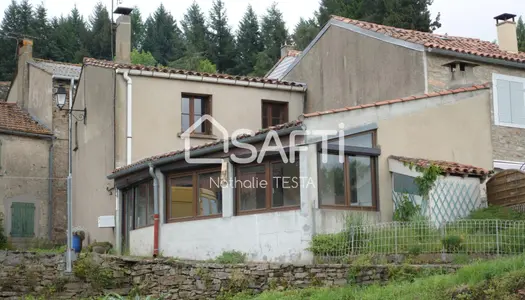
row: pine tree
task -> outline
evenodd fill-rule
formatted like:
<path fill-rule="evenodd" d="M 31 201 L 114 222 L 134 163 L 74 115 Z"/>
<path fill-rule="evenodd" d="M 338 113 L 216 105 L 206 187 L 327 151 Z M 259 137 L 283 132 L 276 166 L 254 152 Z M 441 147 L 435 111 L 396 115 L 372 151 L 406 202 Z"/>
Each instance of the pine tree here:
<path fill-rule="evenodd" d="M 296 26 L 292 38 L 294 45 L 297 50 L 301 50 L 305 49 L 316 36 L 319 32 L 319 28 L 316 23 L 314 19 L 305 20 L 301 17 L 299 22 Z"/>
<path fill-rule="evenodd" d="M 209 58 L 209 50 L 208 37 L 209 37 L 207 29 L 205 22 L 205 17 L 201 10 L 199 5 L 194 1 L 192 5 L 188 9 L 184 17 L 182 22 L 182 26 L 186 43 L 186 55 L 199 55 L 206 58 Z"/>
<path fill-rule="evenodd" d="M 16 40 L 8 37 L 17 33 L 18 27 L 18 20 L 19 10 L 18 5 L 15 0 L 12 0 L 10 4 L 5 11 L 4 17 L 2 21 L 0 36 L 0 80 L 4 81 L 8 81 L 13 79 L 16 68 L 17 56 L 17 47 Z"/>
<path fill-rule="evenodd" d="M 18 6 L 17 29 L 16 29 L 19 34 L 34 36 L 35 32 L 33 29 L 34 22 L 33 9 L 31 5 L 28 0 L 23 0 Z"/>
<path fill-rule="evenodd" d="M 112 41 L 111 36 L 111 23 L 108 12 L 105 6 L 100 2 L 98 2 L 95 7 L 92 15 L 90 18 L 91 29 L 90 36 L 89 50 L 90 54 L 97 58 L 111 60 L 111 45 Z"/>
<path fill-rule="evenodd" d="M 519 51 L 524 52 L 525 52 L 525 24 L 521 15 L 518 20 L 517 27 L 517 31 L 518 47 Z"/>
<path fill-rule="evenodd" d="M 67 22 L 61 24 L 62 26 L 61 31 L 63 32 L 63 36 L 58 38 L 62 39 L 66 38 L 66 40 L 61 42 L 65 47 L 63 49 L 68 52 L 68 56 L 63 60 L 69 62 L 81 63 L 84 56 L 93 56 L 89 53 L 87 45 L 91 44 L 91 41 L 88 42 L 90 35 L 86 23 L 75 5 L 67 19 Z"/>
<path fill-rule="evenodd" d="M 233 73 L 237 74 L 246 75 L 252 73 L 257 62 L 257 56 L 263 49 L 260 39 L 260 31 L 257 16 L 251 5 L 248 5 L 248 8 L 240 22 L 237 33 L 237 40 L 236 47 L 237 51 L 236 62 L 236 67 Z"/>
<path fill-rule="evenodd" d="M 154 14 L 147 19 L 145 25 L 145 36 L 142 47 L 142 51 L 150 52 L 160 65 L 167 65 L 171 61 L 179 59 L 184 54 L 184 42 L 182 37 L 182 33 L 178 27 L 176 22 L 171 14 L 167 12 L 162 3 L 154 13 Z"/>
<path fill-rule="evenodd" d="M 144 39 L 145 26 L 143 22 L 141 14 L 139 8 L 135 6 L 132 11 L 130 16 L 131 18 L 131 29 L 132 27 L 131 45 L 132 49 L 135 49 L 140 50 L 142 46 Z"/>
<path fill-rule="evenodd" d="M 277 7 L 277 3 L 273 3 L 268 9 L 266 15 L 262 17 L 261 34 L 261 39 L 265 48 L 266 53 L 269 58 L 275 63 L 280 57 L 281 47 L 289 43 L 289 39 L 288 34 L 282 14 Z"/>
<path fill-rule="evenodd" d="M 51 27 L 48 20 L 47 15 L 47 10 L 42 3 L 36 8 L 34 22 L 32 26 L 34 30 L 38 35 L 38 39 L 34 43 L 34 47 L 33 49 L 35 57 L 39 57 L 51 59 L 53 53 L 51 47 L 53 47 L 51 39 Z"/>
<path fill-rule="evenodd" d="M 216 65 L 217 72 L 230 73 L 235 65 L 234 59 L 235 55 L 235 45 L 234 38 L 231 32 L 231 28 L 229 26 L 223 0 L 215 0 L 213 3 L 213 7 L 210 13 L 210 30 L 209 34 L 210 40 L 210 54 L 211 62 Z"/>

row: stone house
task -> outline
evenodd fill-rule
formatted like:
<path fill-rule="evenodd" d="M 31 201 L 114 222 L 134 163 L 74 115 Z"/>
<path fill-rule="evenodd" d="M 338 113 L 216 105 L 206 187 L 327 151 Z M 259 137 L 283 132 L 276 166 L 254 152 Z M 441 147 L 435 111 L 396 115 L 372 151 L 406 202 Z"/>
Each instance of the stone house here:
<path fill-rule="evenodd" d="M 104 61 L 85 57 L 73 108 L 86 111 L 86 119 L 74 121 L 73 184 L 73 226 L 82 226 L 87 229 L 86 242 L 115 240 L 114 220 L 116 195 L 114 185 L 106 176 L 114 170 L 153 155 L 185 148 L 181 135 L 204 115 L 209 115 L 224 128 L 219 130 L 209 121 L 200 124 L 192 134 L 192 146 L 201 145 L 219 140 L 239 129 L 256 130 L 293 120 L 303 113 L 305 85 L 301 83 L 218 74 L 211 74 L 165 68 L 149 67 L 130 64 L 130 40 L 131 32 L 129 16 L 126 12 L 117 19 L 116 44 L 116 61 Z M 143 206 L 142 197 L 149 190 L 140 190 L 130 201 L 131 205 L 142 206 L 141 215 L 132 226 L 137 228 L 152 224 L 154 215 L 152 206 Z"/>
<path fill-rule="evenodd" d="M 31 120 L 45 130 L 44 137 L 39 136 L 35 141 L 35 132 L 31 131 L 31 139 L 18 133 L 9 136 L 9 140 L 13 145 L 33 143 L 42 143 L 42 137 L 48 146 L 29 146 L 24 150 L 11 146 L 9 163 L 12 173 L 17 170 L 19 179 L 28 182 L 23 185 L 14 181 L 6 182 L 5 187 L 11 193 L 3 199 L 6 209 L 10 209 L 6 201 L 12 198 L 21 197 L 27 200 L 27 195 L 39 194 L 33 201 L 45 214 L 35 214 L 35 224 L 40 223 L 38 232 L 35 236 L 48 238 L 57 241 L 64 241 L 67 221 L 66 208 L 66 196 L 67 192 L 66 179 L 68 172 L 68 112 L 62 108 L 69 103 L 69 97 L 66 95 L 65 103 L 58 105 L 56 95 L 57 89 L 63 89 L 64 93 L 69 94 L 71 82 L 77 82 L 82 67 L 78 65 L 42 60 L 32 57 L 32 40 L 22 40 L 19 45 L 17 71 L 6 96 L 6 105 L 18 114 L 23 114 L 26 120 Z M 10 122 L 15 122 L 10 118 L 15 118 L 16 114 L 7 114 L 6 119 Z M 39 187 L 34 187 L 35 182 L 39 182 Z M 7 229 L 11 226 L 7 220 Z M 6 210 L 7 215 L 11 216 Z"/>
<path fill-rule="evenodd" d="M 438 163 L 444 170 L 443 175 L 458 175 L 456 183 L 467 184 L 479 191 L 481 182 L 487 175 L 492 165 L 491 120 L 491 105 L 489 85 L 477 85 L 466 88 L 453 89 L 416 96 L 305 114 L 297 120 L 258 131 L 253 135 L 242 135 L 234 139 L 196 146 L 187 151 L 183 149 L 145 158 L 115 170 L 107 177 L 114 180 L 118 199 L 116 231 L 118 235 L 116 245 L 119 251 L 128 249 L 134 255 L 162 254 L 187 259 L 205 260 L 214 258 L 224 251 L 240 251 L 248 254 L 248 260 L 255 261 L 313 263 L 313 256 L 308 250 L 314 234 L 338 232 L 344 228 L 346 217 L 355 213 L 363 215 L 370 222 L 392 221 L 396 175 L 413 176 L 397 164 L 406 159 L 424 158 L 417 161 Z M 147 213 L 145 205 L 159 210 L 159 222 L 142 223 Z M 192 158 L 206 158 L 206 161 L 188 162 L 187 154 Z M 129 205 L 132 198 L 145 204 L 137 206 Z M 139 223 L 145 226 L 133 226 Z"/>
<path fill-rule="evenodd" d="M 494 18 L 498 35 L 498 44 L 473 38 L 451 36 L 428 33 L 391 27 L 335 16 L 331 19 L 306 49 L 287 66 L 285 71 L 280 70 L 278 79 L 299 81 L 308 84 L 305 111 L 310 112 L 365 104 L 392 98 L 423 94 L 453 88 L 459 88 L 476 84 L 492 83 L 491 94 L 492 120 L 493 168 L 498 169 L 519 169 L 525 164 L 525 105 L 523 90 L 525 86 L 525 53 L 518 52 L 517 45 L 515 15 L 503 14 Z"/>

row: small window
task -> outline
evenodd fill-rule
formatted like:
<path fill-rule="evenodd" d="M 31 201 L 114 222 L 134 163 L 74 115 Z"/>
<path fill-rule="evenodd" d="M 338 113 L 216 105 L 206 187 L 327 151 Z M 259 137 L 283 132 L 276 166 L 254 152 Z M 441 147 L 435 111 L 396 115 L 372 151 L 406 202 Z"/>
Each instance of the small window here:
<path fill-rule="evenodd" d="M 378 151 L 375 140 L 375 132 L 369 132 L 361 134 L 345 137 L 344 141 L 345 147 L 345 156 L 342 163 L 340 162 L 338 148 L 334 149 L 334 145 L 338 144 L 338 139 L 330 141 L 328 143 L 326 162 L 323 162 L 323 154 L 319 152 L 319 183 L 318 190 L 321 207 L 346 208 L 377 209 L 376 191 L 377 189 L 376 168 Z"/>
<path fill-rule="evenodd" d="M 125 191 L 123 199 L 126 201 L 126 215 L 130 218 L 125 220 L 130 230 L 153 225 L 154 213 L 154 201 L 152 180 L 134 186 Z"/>
<path fill-rule="evenodd" d="M 182 132 L 184 132 L 188 129 L 197 121 L 203 116 L 208 114 L 209 116 L 211 113 L 211 105 L 210 96 L 200 95 L 193 95 L 183 94 L 181 100 L 181 122 Z M 203 134 L 211 134 L 211 126 L 208 122 L 204 122 L 194 129 L 194 133 Z"/>
<path fill-rule="evenodd" d="M 237 168 L 237 177 L 235 182 L 237 194 L 237 211 L 239 214 L 284 209 L 296 209 L 300 204 L 300 185 L 299 164 L 297 160 L 295 163 L 285 163 L 276 161 L 246 166 L 241 166 Z"/>
<path fill-rule="evenodd" d="M 262 128 L 265 128 L 282 124 L 288 122 L 288 103 L 284 102 L 266 101 L 262 101 Z"/>
<path fill-rule="evenodd" d="M 512 127 L 525 128 L 525 78 L 494 74 L 493 79 L 493 83 L 494 87 L 493 91 L 494 103 L 494 113 L 495 125 L 507 126 Z"/>
<path fill-rule="evenodd" d="M 207 171 L 196 171 L 182 175 L 177 175 L 171 176 L 168 180 L 168 193 L 166 206 L 167 212 L 167 221 L 173 221 L 191 219 L 202 217 L 220 217 L 222 214 L 222 191 L 220 183 L 220 170 Z"/>

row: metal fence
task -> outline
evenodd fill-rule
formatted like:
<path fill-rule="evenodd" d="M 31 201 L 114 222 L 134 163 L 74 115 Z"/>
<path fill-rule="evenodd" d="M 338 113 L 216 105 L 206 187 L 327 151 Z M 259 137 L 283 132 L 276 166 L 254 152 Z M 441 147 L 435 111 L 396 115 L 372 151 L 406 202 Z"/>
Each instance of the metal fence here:
<path fill-rule="evenodd" d="M 433 221 L 411 222 L 397 222 L 355 226 L 349 225 L 343 232 L 332 234 L 321 234 L 314 236 L 311 249 L 315 256 L 327 260 L 363 254 L 420 254 L 443 253 L 490 254 L 516 254 L 523 253 L 525 249 L 525 221 L 491 220 L 461 220 L 453 222 L 448 222 L 437 227 Z"/>

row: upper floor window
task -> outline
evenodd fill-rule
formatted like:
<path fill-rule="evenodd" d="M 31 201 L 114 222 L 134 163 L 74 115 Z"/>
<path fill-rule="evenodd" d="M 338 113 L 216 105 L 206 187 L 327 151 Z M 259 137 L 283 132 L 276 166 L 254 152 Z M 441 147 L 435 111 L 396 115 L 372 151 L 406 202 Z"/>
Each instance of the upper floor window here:
<path fill-rule="evenodd" d="M 288 103 L 284 102 L 268 101 L 262 101 L 262 128 L 265 128 L 281 124 L 288 122 Z"/>
<path fill-rule="evenodd" d="M 209 95 L 197 95 L 183 94 L 181 104 L 181 116 L 182 132 L 184 132 L 188 129 L 198 120 L 204 115 L 208 114 L 209 116 L 211 113 L 211 101 Z M 204 122 L 196 127 L 193 133 L 206 134 L 211 134 L 211 127 L 208 122 Z"/>
<path fill-rule="evenodd" d="M 516 77 L 498 74 L 493 74 L 494 120 L 496 125 L 525 128 L 525 78 L 520 77 Z"/>
<path fill-rule="evenodd" d="M 377 157 L 381 152 L 376 146 L 375 131 L 360 134 L 349 136 L 344 139 L 344 155 L 342 164 L 339 158 L 339 139 L 329 141 L 326 150 L 327 154 L 326 161 L 323 163 L 323 154 L 319 153 L 319 180 L 318 188 L 321 207 L 336 208 L 346 208 L 377 209 L 377 182 L 376 173 Z"/>

